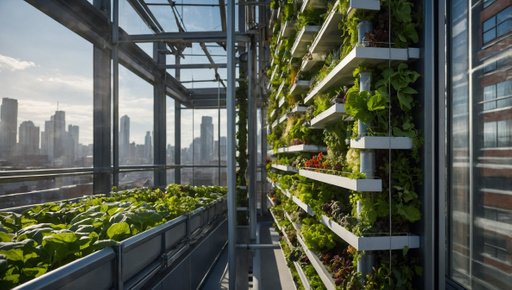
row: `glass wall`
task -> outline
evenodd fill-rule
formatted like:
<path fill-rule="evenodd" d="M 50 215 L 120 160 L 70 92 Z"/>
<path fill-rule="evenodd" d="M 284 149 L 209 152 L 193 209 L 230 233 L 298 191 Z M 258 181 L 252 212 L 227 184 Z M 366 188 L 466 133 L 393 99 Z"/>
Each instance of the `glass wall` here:
<path fill-rule="evenodd" d="M 469 289 L 506 289 L 512 287 L 512 85 L 512 7 L 510 1 L 500 0 L 474 1 L 462 0 L 451 0 L 449 4 L 448 56 L 449 88 L 448 114 L 449 133 L 448 138 L 449 202 L 447 252 L 448 278 Z"/>
<path fill-rule="evenodd" d="M 0 1 L 0 173 L 4 176 L 10 174 L 24 175 L 29 170 L 52 170 L 64 168 L 80 168 L 92 166 L 93 118 L 93 80 L 92 45 L 82 38 L 25 2 L 26 1 Z M 92 176 L 88 174 L 77 176 L 64 176 L 55 177 L 23 179 L 16 181 L 5 179 L 0 180 L 0 208 L 8 207 L 49 200 L 75 197 L 92 191 Z M 11 202 L 16 195 L 16 202 Z"/>

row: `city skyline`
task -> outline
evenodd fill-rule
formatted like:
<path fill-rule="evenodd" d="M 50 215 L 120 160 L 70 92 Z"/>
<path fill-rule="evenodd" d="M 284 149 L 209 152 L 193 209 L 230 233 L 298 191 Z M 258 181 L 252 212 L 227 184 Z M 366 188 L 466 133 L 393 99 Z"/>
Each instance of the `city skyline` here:
<path fill-rule="evenodd" d="M 93 140 L 93 51 L 90 43 L 40 12 L 25 1 L 6 0 L 0 2 L 0 85 L 2 89 L 0 98 L 8 97 L 18 99 L 19 103 L 19 122 L 31 120 L 37 126 L 44 127 L 44 121 L 58 109 L 67 112 L 68 122 L 80 126 L 80 144 L 92 144 Z M 138 144 L 143 144 L 146 132 L 153 130 L 153 87 L 121 65 L 119 71 L 119 115 L 129 115 L 131 119 L 132 139 Z M 195 136 L 200 136 L 199 123 L 203 114 L 214 115 L 210 110 L 195 110 L 194 115 L 184 110 L 182 114 L 182 132 L 195 132 L 182 135 L 182 144 L 190 144 Z M 128 4 L 120 1 L 120 25 L 129 33 L 148 33 L 148 29 L 138 20 L 138 16 Z M 167 98 L 167 144 L 174 144 L 174 133 L 171 129 L 174 125 L 174 100 Z M 203 72 L 183 70 L 181 74 L 182 79 L 198 79 L 211 78 L 211 71 Z M 210 20 L 198 24 L 198 28 L 190 25 L 189 29 L 210 30 L 214 27 L 205 27 L 215 18 L 209 17 L 197 17 Z M 184 17 L 196 16 L 199 10 L 184 8 Z M 221 135 L 226 135 L 226 117 L 221 119 Z M 140 44 L 142 49 L 152 56 L 152 45 Z M 192 61 L 194 57 L 187 57 L 182 63 Z M 226 60 L 214 57 L 220 64 Z M 168 58 L 168 62 L 172 64 L 174 58 Z M 192 52 L 200 47 L 191 47 Z M 203 85 L 199 82 L 195 87 Z M 38 43 L 37 48 L 32 43 Z M 225 110 L 221 114 L 225 116 Z"/>

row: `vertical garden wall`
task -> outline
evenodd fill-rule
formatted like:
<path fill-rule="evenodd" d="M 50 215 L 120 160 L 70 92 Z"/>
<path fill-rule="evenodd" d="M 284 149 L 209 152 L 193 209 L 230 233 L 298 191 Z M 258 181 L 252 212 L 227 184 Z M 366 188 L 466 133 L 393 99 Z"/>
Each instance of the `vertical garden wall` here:
<path fill-rule="evenodd" d="M 282 245 L 290 258 L 289 264 L 299 286 L 304 288 L 351 289 L 413 289 L 422 270 L 414 252 L 419 248 L 419 238 L 415 233 L 415 223 L 421 219 L 420 203 L 421 173 L 418 156 L 422 141 L 415 118 L 418 114 L 419 95 L 415 87 L 419 76 L 415 68 L 419 54 L 420 4 L 406 0 L 323 1 L 319 0 L 287 1 L 275 1 L 271 3 L 275 17 L 272 22 L 271 65 L 268 71 L 269 82 L 268 137 L 270 162 L 267 169 L 274 188 L 269 196 L 275 221 L 283 236 Z"/>

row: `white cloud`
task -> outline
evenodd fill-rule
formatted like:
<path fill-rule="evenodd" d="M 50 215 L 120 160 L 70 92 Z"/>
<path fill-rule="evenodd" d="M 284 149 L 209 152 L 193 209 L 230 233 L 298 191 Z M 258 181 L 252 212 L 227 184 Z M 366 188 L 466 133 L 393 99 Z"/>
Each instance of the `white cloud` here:
<path fill-rule="evenodd" d="M 24 70 L 31 67 L 35 67 L 35 63 L 34 62 L 21 60 L 6 56 L 0 54 L 0 72 L 2 68 L 5 68 L 11 71 Z"/>
<path fill-rule="evenodd" d="M 59 74 L 59 75 L 39 77 L 38 76 L 37 81 L 48 87 L 66 87 L 75 90 L 88 91 L 92 92 L 93 87 L 93 83 L 92 78 L 86 78 L 81 76 L 73 75 L 65 75 Z"/>

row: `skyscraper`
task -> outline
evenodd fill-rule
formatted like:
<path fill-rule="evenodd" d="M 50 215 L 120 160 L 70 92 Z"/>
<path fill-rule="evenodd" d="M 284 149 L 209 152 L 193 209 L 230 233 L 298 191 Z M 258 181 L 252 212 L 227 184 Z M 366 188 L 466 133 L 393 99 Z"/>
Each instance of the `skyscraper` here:
<path fill-rule="evenodd" d="M 147 130 L 145 138 L 144 151 L 144 162 L 148 163 L 152 163 L 153 160 L 152 155 L 152 139 L 151 132 Z"/>
<path fill-rule="evenodd" d="M 200 136 L 200 156 L 201 158 L 200 163 L 205 163 L 211 161 L 213 156 L 213 129 L 212 116 L 202 116 Z"/>
<path fill-rule="evenodd" d="M 39 153 L 39 134 L 40 130 L 38 126 L 37 128 L 32 121 L 25 121 L 20 124 L 19 131 L 19 141 L 21 153 L 24 155 L 33 155 Z"/>
<path fill-rule="evenodd" d="M 67 152 L 67 156 L 71 157 L 71 160 L 76 160 L 79 156 L 78 157 L 79 147 L 79 126 L 73 125 L 69 125 L 68 128 L 68 135 L 67 133 L 69 144 L 69 152 Z"/>
<path fill-rule="evenodd" d="M 17 99 L 3 98 L 0 110 L 1 115 L 0 116 L 0 157 L 7 157 L 11 155 L 14 149 L 17 142 L 17 126 L 18 104 Z"/>
<path fill-rule="evenodd" d="M 51 161 L 54 159 L 54 121 L 52 120 L 48 120 L 50 121 L 45 121 L 44 133 L 43 131 L 41 134 L 41 154 L 46 155 L 48 156 L 48 160 Z"/>
<path fill-rule="evenodd" d="M 121 117 L 120 122 L 119 143 L 119 159 L 121 163 L 126 160 L 129 153 L 130 139 L 130 118 L 126 115 L 125 115 Z"/>
<path fill-rule="evenodd" d="M 56 111 L 54 115 L 50 118 L 53 120 L 54 129 L 53 127 L 54 137 L 54 158 L 59 158 L 65 154 L 66 132 L 65 115 L 65 111 Z"/>

